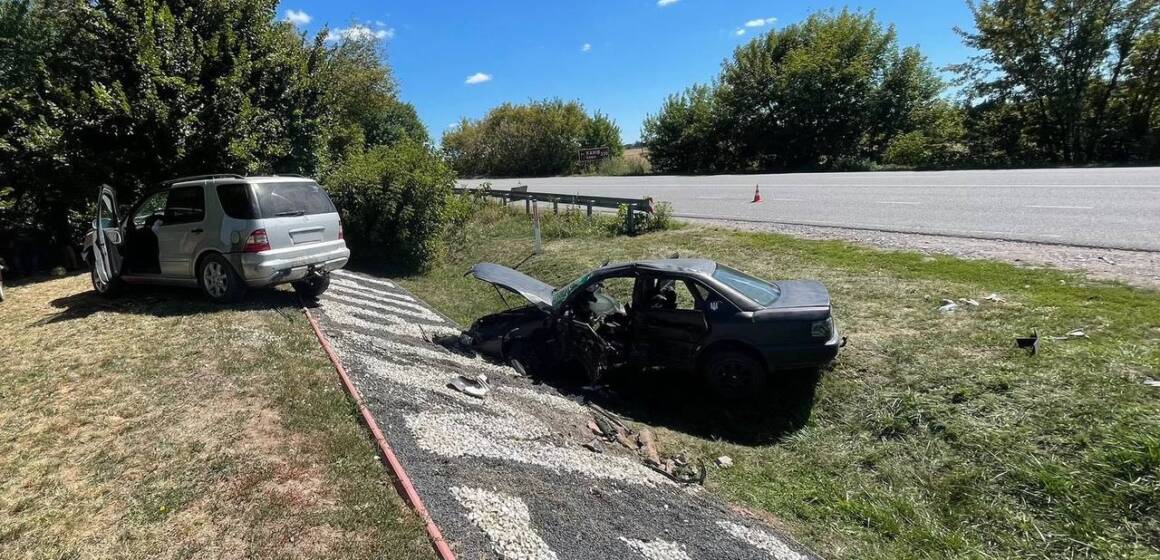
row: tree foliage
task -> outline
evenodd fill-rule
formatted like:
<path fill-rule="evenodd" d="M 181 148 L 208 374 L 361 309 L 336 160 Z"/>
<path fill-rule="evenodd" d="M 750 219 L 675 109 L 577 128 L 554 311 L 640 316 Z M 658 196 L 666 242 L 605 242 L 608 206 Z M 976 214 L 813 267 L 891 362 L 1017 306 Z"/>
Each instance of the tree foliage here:
<path fill-rule="evenodd" d="M 1015 160 L 1075 163 L 1105 160 L 1154 159 L 1160 156 L 1156 148 L 1160 121 L 1157 117 L 1157 98 L 1160 94 L 1156 77 L 1160 69 L 1160 52 L 1156 51 L 1160 36 L 1160 4 L 1153 0 L 985 0 L 973 6 L 976 31 L 958 31 L 967 45 L 983 52 L 966 63 L 954 67 L 968 93 L 999 115 L 978 115 L 983 124 L 1003 123 L 1022 136 L 1008 146 L 1020 150 L 1010 155 Z M 993 143 L 984 148 L 993 155 Z"/>
<path fill-rule="evenodd" d="M 0 229 L 34 230 L 61 244 L 76 240 L 99 183 L 112 184 L 127 203 L 157 181 L 180 175 L 215 172 L 257 173 L 292 172 L 324 178 L 348 160 L 375 146 L 403 142 L 427 143 L 427 135 L 411 107 L 398 100 L 394 82 L 376 41 L 362 36 L 327 42 L 325 32 L 309 40 L 288 23 L 275 20 L 277 0 L 240 0 L 197 2 L 178 0 L 0 0 L 0 198 Z"/>
<path fill-rule="evenodd" d="M 770 32 L 737 48 L 712 86 L 694 86 L 683 94 L 668 98 L 659 112 L 644 121 L 644 139 L 655 168 L 668 171 L 691 172 L 738 170 L 792 169 L 834 165 L 844 160 L 880 157 L 894 138 L 930 125 L 944 86 L 916 48 L 899 49 L 893 28 L 885 28 L 870 14 L 845 11 L 816 13 L 800 23 Z"/>
<path fill-rule="evenodd" d="M 583 147 L 609 147 L 614 157 L 623 154 L 619 128 L 613 121 L 599 112 L 589 116 L 579 102 L 555 100 L 533 101 L 522 106 L 506 103 L 494 108 L 481 120 L 462 119 L 458 125 L 443 134 L 442 143 L 444 152 L 457 172 L 464 176 L 546 176 L 567 173 L 576 169 L 579 149 Z"/>

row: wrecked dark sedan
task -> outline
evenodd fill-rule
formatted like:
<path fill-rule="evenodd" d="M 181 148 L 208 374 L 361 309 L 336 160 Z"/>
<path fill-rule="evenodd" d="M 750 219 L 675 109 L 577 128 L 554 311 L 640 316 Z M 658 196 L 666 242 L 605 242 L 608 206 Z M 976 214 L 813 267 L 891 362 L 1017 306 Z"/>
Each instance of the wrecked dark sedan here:
<path fill-rule="evenodd" d="M 719 396 L 732 400 L 760 394 L 773 371 L 819 367 L 833 360 L 843 343 L 832 317 L 829 293 L 821 283 L 809 280 L 765 281 L 709 260 L 667 259 L 605 265 L 558 289 L 515 270 L 492 263 L 479 263 L 467 273 L 494 285 L 506 302 L 505 291 L 520 295 L 528 303 L 479 319 L 463 335 L 463 342 L 477 351 L 528 369 L 551 368 L 570 362 L 581 365 L 591 381 L 598 382 L 611 372 L 628 368 L 662 368 L 697 372 Z"/>

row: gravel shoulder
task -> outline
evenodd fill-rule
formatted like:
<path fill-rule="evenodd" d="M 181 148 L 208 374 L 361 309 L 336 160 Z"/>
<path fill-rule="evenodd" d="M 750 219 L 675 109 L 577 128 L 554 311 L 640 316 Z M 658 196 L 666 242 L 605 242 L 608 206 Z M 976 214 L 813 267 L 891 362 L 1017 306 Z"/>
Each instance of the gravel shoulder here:
<path fill-rule="evenodd" d="M 820 240 L 841 240 L 881 249 L 915 251 L 928 254 L 939 254 L 974 260 L 994 260 L 1032 267 L 1046 267 L 1083 273 L 1092 278 L 1116 281 L 1141 288 L 1160 289 L 1160 252 L 1120 250 L 1025 242 L 906 233 L 748 221 L 682 218 L 693 223 L 747 231 L 775 233 Z"/>
<path fill-rule="evenodd" d="M 641 558 L 649 560 L 703 558 L 803 560 L 816 557 L 790 539 L 756 519 L 744 517 L 698 487 L 679 485 L 644 466 L 638 457 L 611 443 L 599 454 L 582 446 L 593 438 L 586 426 L 593 416 L 580 397 L 570 397 L 502 366 L 463 354 L 435 341 L 457 337 L 459 328 L 391 281 L 342 271 L 317 306 L 322 326 L 441 530 L 459 558 L 572 559 Z M 486 375 L 492 391 L 483 399 L 472 398 L 447 386 L 457 375 Z"/>

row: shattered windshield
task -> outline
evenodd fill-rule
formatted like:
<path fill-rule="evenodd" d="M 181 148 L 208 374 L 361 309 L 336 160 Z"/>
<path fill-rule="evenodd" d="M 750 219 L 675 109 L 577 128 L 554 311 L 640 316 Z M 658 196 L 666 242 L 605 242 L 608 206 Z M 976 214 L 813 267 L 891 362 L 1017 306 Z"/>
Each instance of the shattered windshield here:
<path fill-rule="evenodd" d="M 780 295 L 780 289 L 775 285 L 722 265 L 718 265 L 712 276 L 726 285 L 762 306 L 767 307 L 777 300 Z"/>
<path fill-rule="evenodd" d="M 552 306 L 557 307 L 563 303 L 577 288 L 586 283 L 591 276 L 591 271 L 590 273 L 585 274 L 563 287 L 555 290 L 552 295 Z"/>

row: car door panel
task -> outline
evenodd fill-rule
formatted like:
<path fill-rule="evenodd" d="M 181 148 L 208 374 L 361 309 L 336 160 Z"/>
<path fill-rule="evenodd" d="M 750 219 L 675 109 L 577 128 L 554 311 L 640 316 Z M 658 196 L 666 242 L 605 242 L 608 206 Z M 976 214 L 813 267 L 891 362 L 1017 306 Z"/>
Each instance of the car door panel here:
<path fill-rule="evenodd" d="M 107 283 L 121 275 L 123 261 L 125 237 L 119 215 L 115 191 L 107 185 L 102 185 L 99 189 L 97 205 L 97 212 L 94 223 L 93 264 L 101 281 Z"/>
<path fill-rule="evenodd" d="M 178 278 L 193 278 L 192 258 L 205 234 L 205 198 L 203 186 L 198 185 L 171 189 L 162 224 L 158 229 L 158 237 L 161 271 L 164 276 Z"/>

